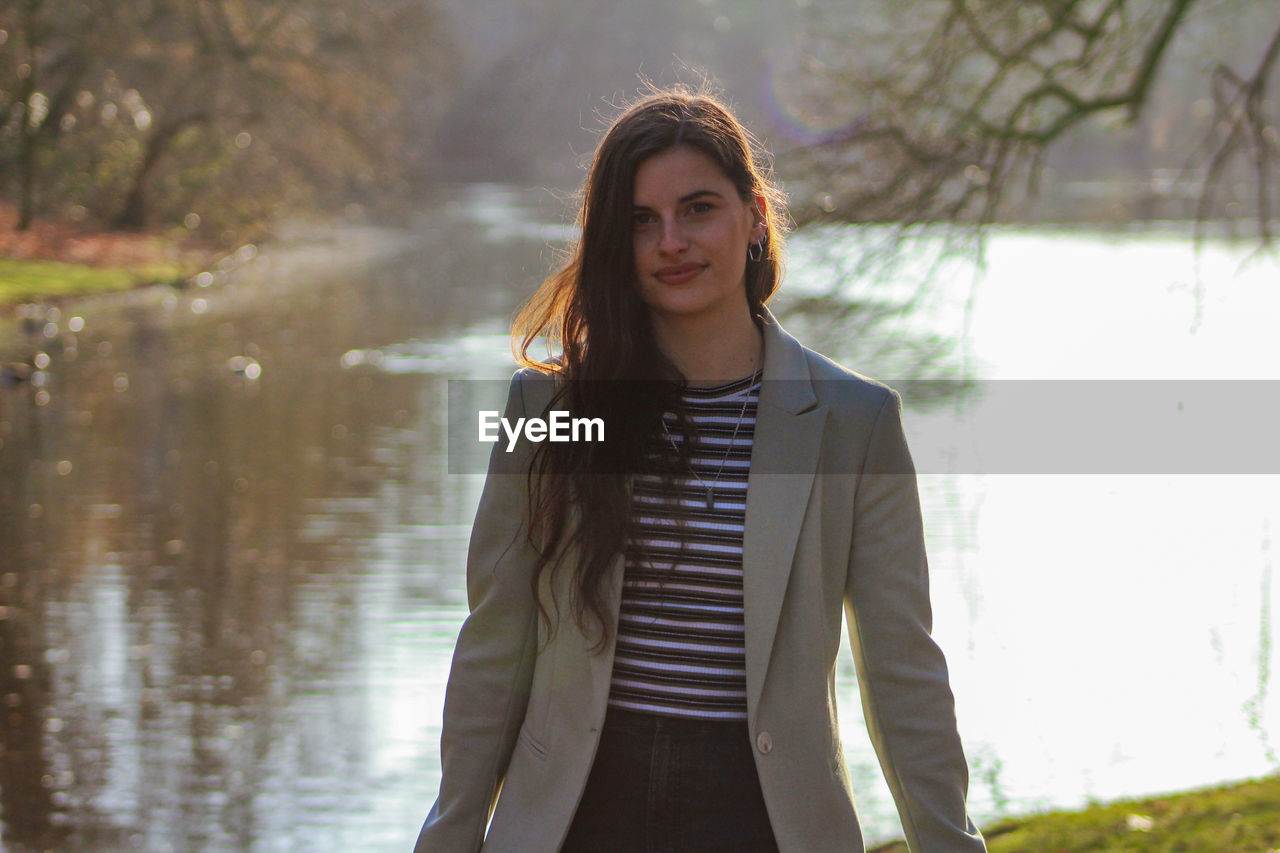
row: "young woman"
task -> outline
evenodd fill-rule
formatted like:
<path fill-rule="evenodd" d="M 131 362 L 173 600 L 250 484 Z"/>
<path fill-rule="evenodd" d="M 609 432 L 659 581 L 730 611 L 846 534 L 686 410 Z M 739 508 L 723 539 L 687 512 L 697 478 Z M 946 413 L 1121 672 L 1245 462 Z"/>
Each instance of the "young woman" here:
<path fill-rule="evenodd" d="M 578 242 L 565 266 L 548 279 L 515 321 L 526 366 L 513 377 L 505 416 L 512 420 L 559 409 L 605 421 L 604 443 L 522 443 L 514 454 L 495 449 L 473 530 L 466 570 L 471 613 L 459 636 L 446 694 L 440 794 L 419 836 L 417 851 L 792 851 L 804 853 L 863 850 L 838 731 L 833 678 L 842 614 L 846 614 L 868 726 L 913 852 L 954 853 L 986 849 L 964 806 L 968 780 L 943 656 L 933 641 L 919 501 L 895 392 L 809 351 L 784 332 L 765 306 L 781 278 L 782 202 L 744 129 L 722 104 L 706 96 L 666 90 L 641 99 L 617 119 L 599 145 L 584 189 Z M 563 353 L 544 362 L 528 355 L 539 335 L 553 339 Z"/>

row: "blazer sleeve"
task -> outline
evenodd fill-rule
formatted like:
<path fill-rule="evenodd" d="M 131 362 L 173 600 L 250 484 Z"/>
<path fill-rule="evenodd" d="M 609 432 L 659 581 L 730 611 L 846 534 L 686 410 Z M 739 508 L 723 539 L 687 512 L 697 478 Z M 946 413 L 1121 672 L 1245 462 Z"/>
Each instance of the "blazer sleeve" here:
<path fill-rule="evenodd" d="M 898 393 L 888 391 L 876 416 L 855 497 L 855 518 L 845 591 L 847 619 L 867 726 L 902 822 L 909 849 L 915 853 L 968 853 L 985 850 L 984 840 L 966 812 L 968 772 L 958 733 L 945 659 L 930 634 L 932 625 L 927 566 L 917 482 L 901 424 Z"/>
<path fill-rule="evenodd" d="M 523 441 L 513 453 L 506 452 L 506 442 L 500 439 L 491 452 L 488 473 L 471 533 L 466 568 L 469 614 L 460 631 L 447 684 L 441 745 L 442 780 L 439 795 L 419 834 L 414 853 L 472 853 L 479 850 L 526 710 L 537 644 L 537 612 L 529 579 L 537 556 L 527 539 L 529 443 Z M 512 378 L 504 416 L 512 420 L 526 415 L 521 371 Z"/>

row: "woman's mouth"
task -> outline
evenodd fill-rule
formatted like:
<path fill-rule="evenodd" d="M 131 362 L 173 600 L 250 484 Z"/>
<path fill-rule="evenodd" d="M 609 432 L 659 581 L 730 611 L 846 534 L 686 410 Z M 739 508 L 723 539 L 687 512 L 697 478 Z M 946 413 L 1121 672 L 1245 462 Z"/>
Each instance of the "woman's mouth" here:
<path fill-rule="evenodd" d="M 691 263 L 687 263 L 661 268 L 654 272 L 654 277 L 668 285 L 677 285 L 685 283 L 695 277 L 705 268 L 705 264 Z"/>

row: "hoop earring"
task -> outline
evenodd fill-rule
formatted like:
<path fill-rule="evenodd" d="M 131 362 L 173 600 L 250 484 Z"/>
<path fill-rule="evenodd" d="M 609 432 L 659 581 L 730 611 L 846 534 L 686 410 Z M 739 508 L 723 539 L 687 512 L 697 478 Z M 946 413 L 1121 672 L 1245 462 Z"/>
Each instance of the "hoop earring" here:
<path fill-rule="evenodd" d="M 749 245 L 747 255 L 749 261 L 758 262 L 762 260 L 764 256 L 764 250 L 765 238 L 763 237 L 755 243 Z"/>

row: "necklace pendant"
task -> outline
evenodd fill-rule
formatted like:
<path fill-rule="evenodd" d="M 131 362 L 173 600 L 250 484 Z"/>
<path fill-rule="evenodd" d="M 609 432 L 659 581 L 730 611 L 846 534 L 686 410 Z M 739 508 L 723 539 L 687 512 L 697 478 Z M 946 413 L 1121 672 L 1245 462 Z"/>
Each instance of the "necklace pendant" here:
<path fill-rule="evenodd" d="M 714 486 L 707 486 L 706 490 L 705 499 L 706 509 L 712 509 L 714 505 Z"/>

